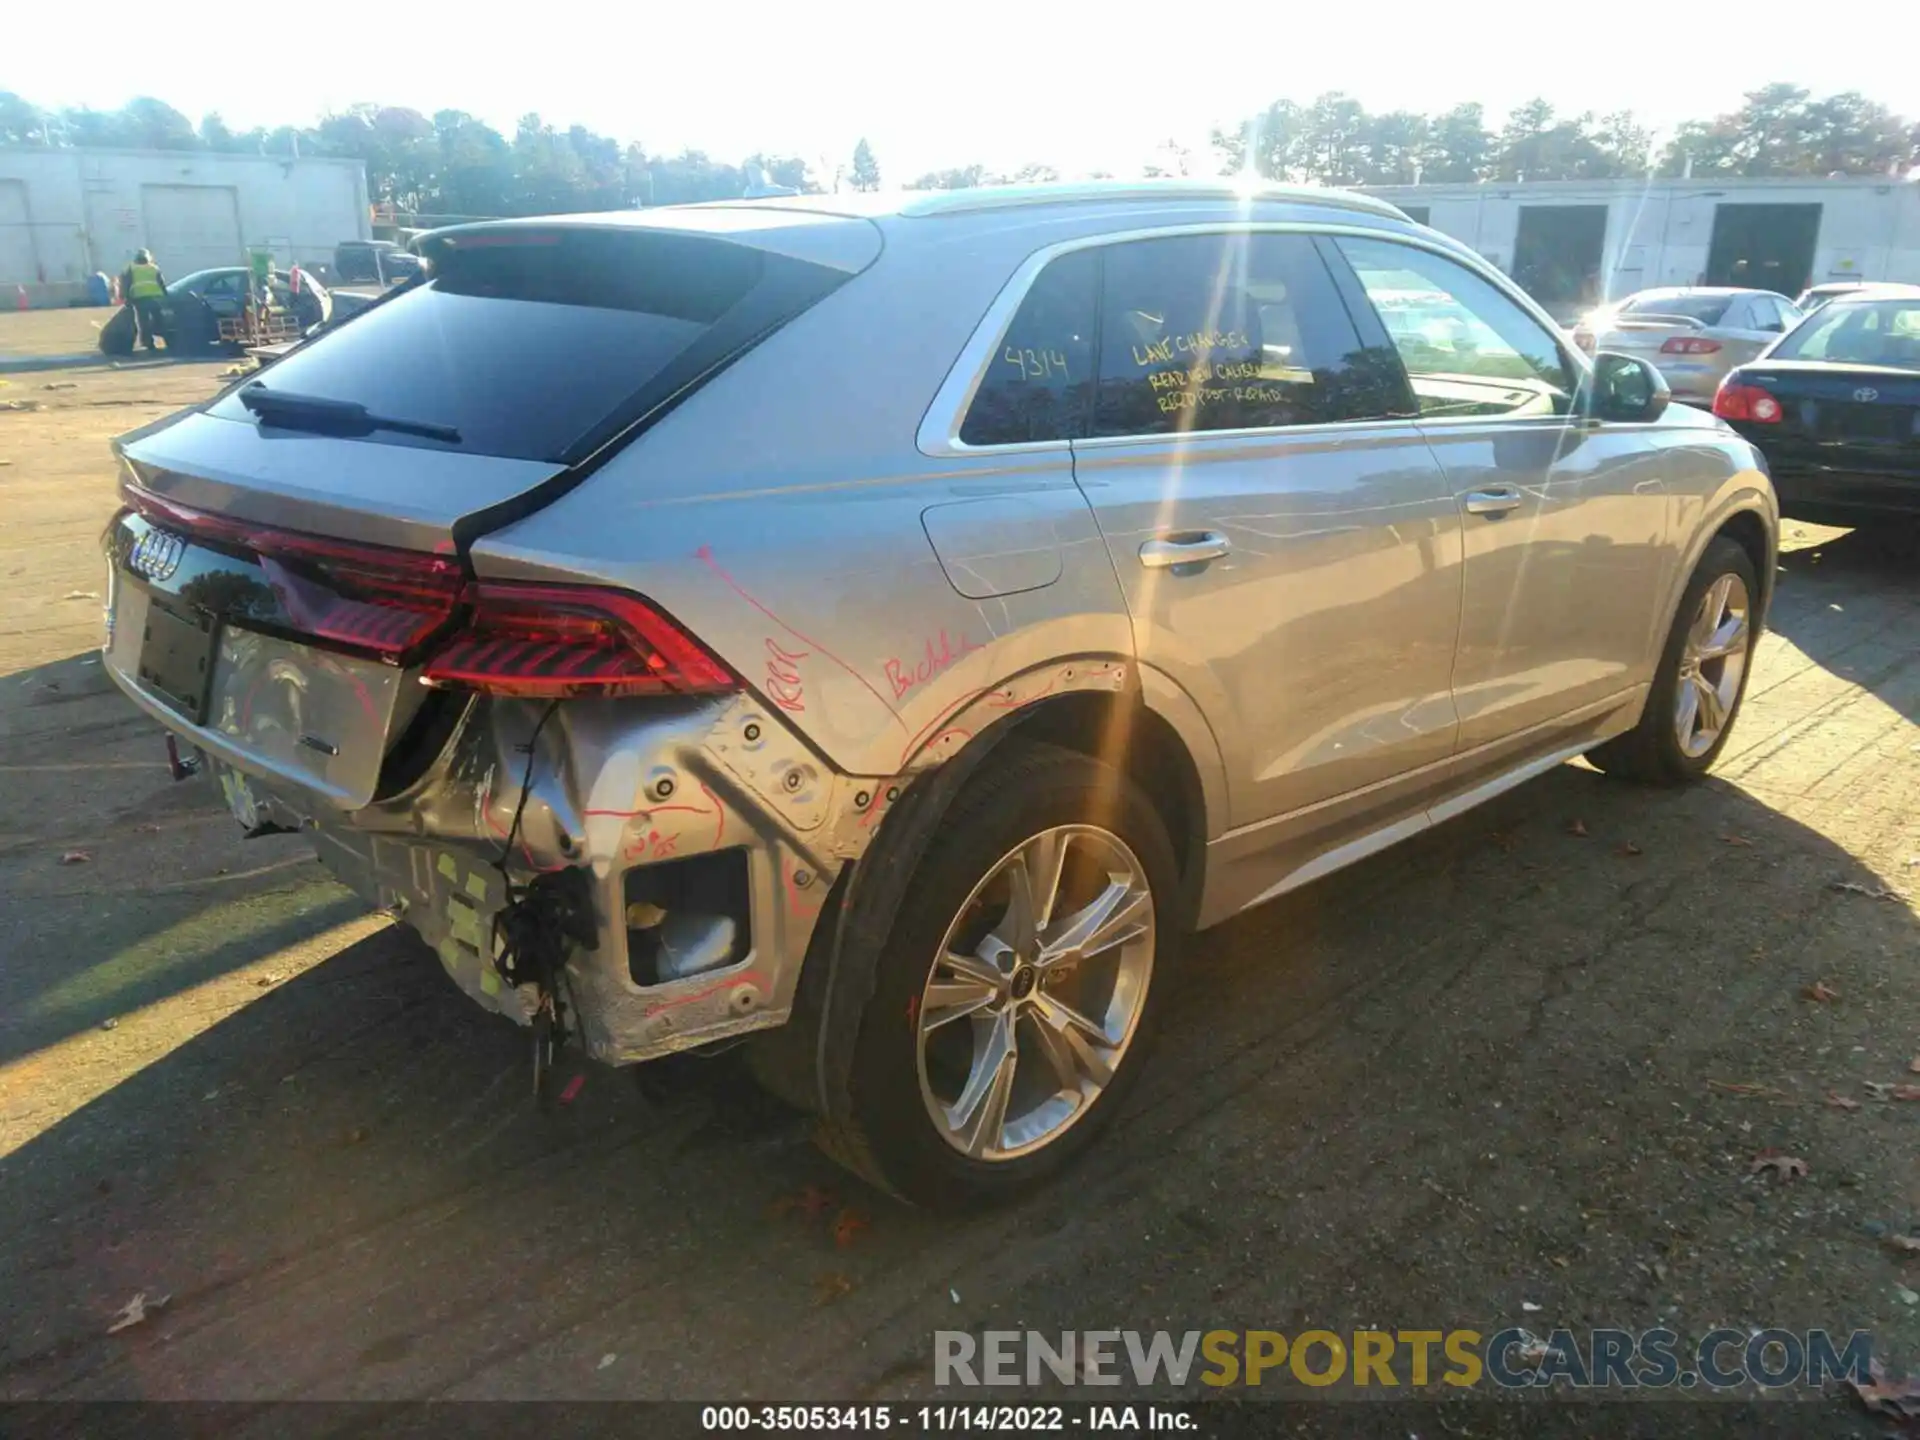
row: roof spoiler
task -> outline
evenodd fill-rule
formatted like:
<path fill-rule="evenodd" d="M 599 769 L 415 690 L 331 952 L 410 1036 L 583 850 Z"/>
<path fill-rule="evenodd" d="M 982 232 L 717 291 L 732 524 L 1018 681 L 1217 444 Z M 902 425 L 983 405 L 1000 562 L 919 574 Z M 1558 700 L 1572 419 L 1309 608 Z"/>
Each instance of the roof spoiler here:
<path fill-rule="evenodd" d="M 1706 323 L 1697 317 L 1677 314 L 1666 314 L 1655 312 L 1634 312 L 1630 315 L 1616 315 L 1613 324 L 1614 328 L 1631 329 L 1637 325 L 1643 327 L 1679 325 L 1692 329 L 1706 329 Z"/>

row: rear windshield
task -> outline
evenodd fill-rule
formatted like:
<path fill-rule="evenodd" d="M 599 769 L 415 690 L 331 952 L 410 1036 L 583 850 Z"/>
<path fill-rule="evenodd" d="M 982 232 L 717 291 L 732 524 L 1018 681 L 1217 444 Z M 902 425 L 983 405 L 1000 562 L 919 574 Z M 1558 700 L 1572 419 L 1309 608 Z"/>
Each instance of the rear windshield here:
<path fill-rule="evenodd" d="M 1840 300 L 1823 307 L 1776 346 L 1769 357 L 1920 370 L 1920 300 L 1901 302 L 1866 303 Z"/>
<path fill-rule="evenodd" d="M 260 378 L 269 390 L 355 403 L 378 415 L 458 431 L 461 451 L 565 463 L 585 441 L 603 437 L 645 386 L 757 286 L 765 263 L 761 251 L 703 235 L 561 228 L 519 228 L 448 237 L 436 246 L 429 276 L 294 351 Z M 231 394 L 210 410 L 220 417 L 251 422 L 253 415 Z M 402 434 L 375 432 L 374 440 L 401 444 L 437 444 Z"/>
<path fill-rule="evenodd" d="M 1732 297 L 1709 295 L 1652 295 L 1635 297 L 1622 307 L 1622 313 L 1638 316 L 1654 316 L 1665 315 L 1689 318 L 1709 326 L 1719 322 L 1731 304 Z"/>

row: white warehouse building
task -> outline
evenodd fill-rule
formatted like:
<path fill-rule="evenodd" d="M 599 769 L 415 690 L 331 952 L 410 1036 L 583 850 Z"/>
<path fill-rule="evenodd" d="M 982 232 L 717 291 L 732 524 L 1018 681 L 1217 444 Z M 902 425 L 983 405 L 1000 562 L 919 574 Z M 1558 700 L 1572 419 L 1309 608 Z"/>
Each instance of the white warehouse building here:
<path fill-rule="evenodd" d="M 193 151 L 7 148 L 0 148 L 0 283 L 9 304 L 22 285 L 34 305 L 63 304 L 83 293 L 86 277 L 96 272 L 119 274 L 139 247 L 149 249 L 170 279 L 209 267 L 244 264 L 249 248 L 270 249 L 280 265 L 330 263 L 337 242 L 371 237 L 365 167 L 359 160 L 278 157 Z"/>
<path fill-rule="evenodd" d="M 1366 187 L 1423 222 L 1468 244 L 1511 276 L 1558 318 L 1567 318 L 1596 303 L 1655 286 L 1700 284 L 1750 286 L 1793 295 L 1810 284 L 1851 279 L 1920 282 L 1920 183 L 1891 178 L 1765 179 L 1693 178 L 1688 179 L 1446 184 Z"/>

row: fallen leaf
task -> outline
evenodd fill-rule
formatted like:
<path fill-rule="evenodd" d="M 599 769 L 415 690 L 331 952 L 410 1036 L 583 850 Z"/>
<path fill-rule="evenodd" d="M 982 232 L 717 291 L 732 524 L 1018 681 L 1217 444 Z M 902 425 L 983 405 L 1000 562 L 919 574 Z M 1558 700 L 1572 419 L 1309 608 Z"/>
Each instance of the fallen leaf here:
<path fill-rule="evenodd" d="M 92 858 L 90 852 L 76 849 L 67 851 L 62 854 L 59 861 L 60 865 L 70 865 L 89 862 Z"/>
<path fill-rule="evenodd" d="M 254 978 L 254 986 L 262 988 L 269 987 L 280 982 L 284 977 L 278 973 L 269 973 Z"/>
<path fill-rule="evenodd" d="M 111 1031 L 117 1028 L 119 1021 L 117 1017 L 110 1017 L 103 1020 L 100 1024 L 99 1028 L 103 1031 Z"/>
<path fill-rule="evenodd" d="M 1733 1095 L 1745 1097 L 1773 1097 L 1784 1098 L 1785 1093 L 1778 1088 L 1750 1082 L 1725 1082 L 1709 1079 L 1707 1083 L 1709 1088 Z"/>
<path fill-rule="evenodd" d="M 1879 1361 L 1869 1361 L 1869 1381 L 1863 1385 L 1859 1380 L 1848 1379 L 1847 1383 L 1869 1411 L 1901 1418 L 1920 1418 L 1920 1376 L 1901 1380 L 1889 1381 Z"/>
<path fill-rule="evenodd" d="M 1831 881 L 1826 888 L 1834 892 L 1858 895 L 1875 900 L 1900 901 L 1906 898 L 1901 893 L 1886 887 L 1870 887 L 1853 881 Z"/>
<path fill-rule="evenodd" d="M 613 1353 L 606 1353 L 601 1356 L 596 1368 L 598 1370 L 605 1370 L 615 1363 L 617 1359 L 617 1355 Z"/>
<path fill-rule="evenodd" d="M 852 1292 L 855 1288 L 854 1283 L 849 1277 L 836 1272 L 817 1276 L 813 1282 L 816 1305 L 826 1305 Z"/>
<path fill-rule="evenodd" d="M 1770 1170 L 1776 1179 L 1783 1183 L 1798 1178 L 1804 1178 L 1808 1173 L 1807 1163 L 1801 1158 L 1770 1152 L 1763 1152 L 1750 1163 L 1749 1175 L 1757 1175 Z"/>
<path fill-rule="evenodd" d="M 1616 854 L 1625 858 L 1638 857 L 1644 853 L 1641 847 L 1631 841 L 1623 841 L 1616 849 Z"/>
<path fill-rule="evenodd" d="M 1826 1102 L 1829 1107 L 1847 1111 L 1852 1111 L 1861 1108 L 1861 1102 L 1848 1097 L 1841 1096 L 1835 1091 L 1829 1090 L 1826 1095 Z"/>
<path fill-rule="evenodd" d="M 1893 1085 L 1889 1091 L 1889 1098 L 1895 1101 L 1920 1101 L 1920 1085 L 1907 1084 Z"/>
<path fill-rule="evenodd" d="M 1917 1057 L 1910 1061 L 1908 1068 L 1910 1073 L 1920 1074 L 1920 1057 Z"/>
<path fill-rule="evenodd" d="M 1583 838 L 1587 837 L 1589 833 L 1582 819 L 1576 819 L 1567 826 L 1567 833 L 1573 836 Z"/>
<path fill-rule="evenodd" d="M 149 1303 L 145 1291 L 135 1294 L 130 1301 L 117 1312 L 115 1320 L 108 1328 L 106 1333 L 114 1334 L 144 1322 L 152 1312 L 156 1312 L 167 1304 L 171 1296 L 162 1296 Z"/>
<path fill-rule="evenodd" d="M 1822 981 L 1816 981 L 1802 988 L 1801 995 L 1807 1000 L 1824 1003 L 1829 1003 L 1840 998 L 1839 993 L 1828 986 Z"/>
<path fill-rule="evenodd" d="M 1873 1099 L 1884 1100 L 1890 1099 L 1894 1086 L 1890 1083 L 1863 1081 L 1863 1085 Z"/>
<path fill-rule="evenodd" d="M 1908 1254 L 1920 1254 L 1920 1237 L 1909 1235 L 1888 1234 L 1885 1238 L 1886 1245 L 1897 1252 Z"/>
<path fill-rule="evenodd" d="M 854 1208 L 849 1207 L 841 1210 L 833 1228 L 833 1234 L 836 1245 L 842 1248 L 851 1245 L 858 1234 L 870 1228 L 870 1220 Z"/>
<path fill-rule="evenodd" d="M 370 1132 L 366 1126 L 355 1126 L 344 1133 L 343 1140 L 346 1145 L 353 1145 L 362 1143 L 368 1139 Z"/>
<path fill-rule="evenodd" d="M 1750 838 L 1732 833 L 1720 835 L 1722 842 L 1734 846 L 1751 847 L 1754 843 Z"/>

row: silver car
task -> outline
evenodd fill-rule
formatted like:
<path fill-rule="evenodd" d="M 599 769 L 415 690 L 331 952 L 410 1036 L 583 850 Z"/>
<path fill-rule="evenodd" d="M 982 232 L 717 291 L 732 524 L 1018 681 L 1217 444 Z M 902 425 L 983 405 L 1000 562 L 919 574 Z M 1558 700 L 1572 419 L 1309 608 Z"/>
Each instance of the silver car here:
<path fill-rule="evenodd" d="M 1762 290 L 1707 287 L 1646 289 L 1588 316 L 1575 327 L 1576 343 L 1589 352 L 1606 351 L 1635 356 L 1656 365 L 1678 399 L 1710 403 L 1725 374 L 1754 358 L 1799 323 L 1804 313 L 1785 296 Z"/>
<path fill-rule="evenodd" d="M 1835 299 L 1880 298 L 1904 298 L 1920 294 L 1920 286 L 1897 282 L 1841 281 L 1818 284 L 1802 291 L 1795 299 L 1794 304 L 1805 318 Z"/>
<path fill-rule="evenodd" d="M 202 759 L 248 830 L 303 829 L 338 876 L 418 931 L 468 995 L 531 1030 L 537 1080 L 566 1043 L 609 1065 L 738 1043 L 769 1087 L 818 1113 L 828 1150 L 882 1187 L 929 1204 L 1005 1195 L 1055 1172 L 1122 1105 L 1179 971 L 1182 938 L 1432 827 L 1576 755 L 1639 781 L 1695 781 L 1727 744 L 1774 576 L 1777 505 L 1756 451 L 1712 417 L 1679 407 L 1645 362 L 1573 352 L 1542 311 L 1470 250 L 1356 194 L 1170 182 L 886 197 L 811 197 L 457 227 L 423 241 L 429 273 L 210 402 L 120 440 L 125 508 L 111 523 L 108 666 L 128 696 Z"/>

